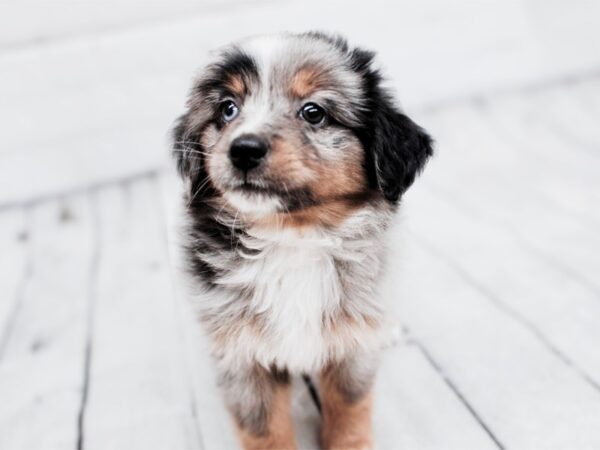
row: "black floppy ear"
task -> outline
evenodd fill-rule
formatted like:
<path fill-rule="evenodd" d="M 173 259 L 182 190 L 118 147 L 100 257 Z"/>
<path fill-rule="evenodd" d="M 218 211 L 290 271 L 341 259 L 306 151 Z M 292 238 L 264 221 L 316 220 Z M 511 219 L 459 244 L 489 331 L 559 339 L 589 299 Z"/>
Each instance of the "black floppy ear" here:
<path fill-rule="evenodd" d="M 389 201 L 396 202 L 399 198 L 413 183 L 417 174 L 422 170 L 428 158 L 433 154 L 432 141 L 431 137 L 408 117 L 395 109 L 389 99 L 383 99 L 379 103 L 374 115 L 372 148 L 375 173 L 378 186 Z"/>

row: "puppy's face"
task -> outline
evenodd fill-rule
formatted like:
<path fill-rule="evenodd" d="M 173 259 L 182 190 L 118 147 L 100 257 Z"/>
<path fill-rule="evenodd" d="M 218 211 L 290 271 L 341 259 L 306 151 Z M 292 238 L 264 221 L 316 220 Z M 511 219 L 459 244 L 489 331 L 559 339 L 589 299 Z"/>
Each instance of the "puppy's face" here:
<path fill-rule="evenodd" d="M 190 180 L 190 200 L 218 197 L 236 212 L 257 217 L 281 213 L 294 214 L 323 209 L 340 215 L 379 194 L 394 202 L 408 185 L 431 152 L 429 138 L 405 116 L 397 113 L 379 86 L 379 76 L 370 66 L 372 54 L 359 50 L 350 50 L 344 41 L 317 34 L 305 34 L 256 38 L 224 50 L 207 66 L 194 86 L 188 105 L 188 111 L 175 130 L 175 149 L 181 174 Z"/>

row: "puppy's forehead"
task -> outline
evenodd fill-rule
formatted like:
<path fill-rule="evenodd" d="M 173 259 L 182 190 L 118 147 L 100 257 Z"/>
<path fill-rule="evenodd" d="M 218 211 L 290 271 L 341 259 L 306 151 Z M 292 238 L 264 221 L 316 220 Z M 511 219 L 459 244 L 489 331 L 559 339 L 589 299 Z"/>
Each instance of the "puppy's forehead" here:
<path fill-rule="evenodd" d="M 256 37 L 237 44 L 238 49 L 249 57 L 255 65 L 258 77 L 245 81 L 251 84 L 247 87 L 251 92 L 257 90 L 267 90 L 274 94 L 300 98 L 305 98 L 315 94 L 335 96 L 342 96 L 348 99 L 360 97 L 362 81 L 360 75 L 350 68 L 350 59 L 348 53 L 329 41 L 301 35 L 277 35 Z M 233 76 L 233 80 L 240 89 L 242 78 Z"/>

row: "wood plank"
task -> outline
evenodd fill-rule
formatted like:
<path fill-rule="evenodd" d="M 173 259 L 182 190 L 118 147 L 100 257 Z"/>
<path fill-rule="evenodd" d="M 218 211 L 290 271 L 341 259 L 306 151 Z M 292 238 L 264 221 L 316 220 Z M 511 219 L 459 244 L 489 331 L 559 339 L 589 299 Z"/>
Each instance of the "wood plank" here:
<path fill-rule="evenodd" d="M 0 275 L 0 290 L 3 294 L 0 300 L 0 362 L 2 359 L 3 351 L 9 337 L 17 313 L 23 299 L 24 289 L 31 271 L 31 259 L 27 218 L 24 208 L 17 208 L 0 214 Z"/>
<path fill-rule="evenodd" d="M 375 399 L 374 422 L 375 440 L 377 448 L 388 449 L 400 448 L 425 450 L 450 449 L 491 449 L 498 448 L 461 401 L 448 387 L 441 376 L 426 358 L 419 347 L 409 340 L 399 346 L 389 349 L 384 355 L 375 386 Z"/>
<path fill-rule="evenodd" d="M 198 431 L 183 361 L 170 280 L 164 233 L 157 189 L 153 178 L 146 178 L 128 185 L 119 185 L 99 191 L 97 195 L 97 205 L 101 229 L 98 277 L 95 287 L 90 354 L 89 392 L 84 412 L 83 446 L 90 449 L 127 448 L 161 449 L 170 448 L 199 448 L 201 438 Z"/>
<path fill-rule="evenodd" d="M 229 11 L 110 33 L 63 41 L 41 48 L 29 47 L 0 54 L 0 72 L 3 76 L 0 92 L 4 107 L 0 111 L 1 130 L 0 205 L 17 202 L 120 176 L 149 170 L 164 165 L 166 129 L 181 111 L 191 75 L 205 59 L 209 49 L 246 35 L 282 30 L 335 29 L 352 36 L 353 41 L 378 50 L 387 74 L 403 103 L 409 109 L 568 75 L 586 72 L 600 65 L 600 57 L 589 44 L 599 30 L 588 22 L 599 6 L 591 3 L 567 8 L 570 15 L 532 14 L 528 4 L 519 2 L 485 3 L 462 0 L 451 5 L 438 1 L 390 4 L 384 0 L 350 3 L 340 0 L 325 3 L 311 0 L 303 3 L 256 4 Z M 554 34 L 534 32 L 553 28 L 564 30 L 570 38 L 558 40 Z M 394 38 L 390 39 L 390 29 L 394 29 Z"/>
<path fill-rule="evenodd" d="M 87 305 L 90 284 L 90 269 L 94 251 L 94 226 L 86 195 L 81 195 L 68 199 L 51 202 L 32 208 L 30 223 L 30 241 L 33 265 L 23 296 L 22 303 L 10 334 L 0 366 L 0 396 L 2 403 L 0 410 L 0 448 L 13 449 L 60 449 L 75 448 L 78 436 L 77 423 L 82 393 Z"/>
<path fill-rule="evenodd" d="M 600 319 L 600 303 L 597 297 L 567 273 L 548 263 L 521 245 L 519 241 L 499 227 L 490 225 L 479 217 L 467 214 L 425 190 L 421 190 L 411 198 L 409 215 L 411 219 L 410 231 L 422 240 L 438 250 L 438 258 L 448 261 L 468 283 L 472 283 L 504 314 L 518 321 L 552 351 L 556 353 L 600 390 L 600 355 L 597 350 L 600 334 L 597 324 Z M 440 227 L 438 222 L 432 222 L 429 218 L 436 215 L 443 218 L 444 226 Z"/>
<path fill-rule="evenodd" d="M 584 110 L 592 117 L 596 117 L 600 108 L 600 91 L 595 84 L 588 83 L 581 83 L 576 85 L 575 94 L 579 103 Z"/>
<path fill-rule="evenodd" d="M 196 418 L 196 422 L 201 429 L 203 448 L 238 448 L 232 421 L 225 408 L 216 383 L 216 376 L 213 370 L 213 362 L 210 357 L 208 342 L 195 318 L 196 314 L 188 297 L 188 282 L 183 274 L 184 264 L 179 244 L 182 216 L 179 208 L 180 190 L 179 180 L 175 176 L 174 172 L 169 172 L 159 177 L 162 208 L 166 218 L 166 229 L 168 249 L 175 301 L 178 313 L 178 323 L 184 339 L 182 346 L 186 355 L 186 365 L 190 382 L 193 392 L 193 399 Z"/>
<path fill-rule="evenodd" d="M 226 410 L 216 382 L 216 375 L 213 369 L 213 362 L 210 358 L 208 344 L 205 337 L 201 333 L 198 325 L 194 318 L 194 312 L 188 303 L 180 300 L 180 308 L 179 325 L 184 337 L 183 348 L 187 356 L 186 361 L 190 382 L 193 392 L 191 399 L 194 405 L 196 419 L 202 438 L 202 448 L 208 449 L 215 448 L 225 448 L 232 449 L 238 447 L 232 420 Z M 175 290 L 180 293 L 180 288 Z"/>
<path fill-rule="evenodd" d="M 492 135 L 510 146 L 514 154 L 524 159 L 524 167 L 536 167 L 536 171 L 528 170 L 530 179 L 535 181 L 534 186 L 567 210 L 575 210 L 582 216 L 588 216 L 598 223 L 600 219 L 600 213 L 591 206 L 600 201 L 596 187 L 600 185 L 597 175 L 598 155 L 593 155 L 593 132 L 598 139 L 597 129 L 592 130 L 593 124 L 600 120 L 600 111 L 592 112 L 586 110 L 585 105 L 578 101 L 578 86 L 565 86 L 523 98 L 511 97 L 492 103 L 483 116 Z M 595 79 L 585 83 L 579 83 L 600 90 L 600 79 Z M 564 108 L 560 114 L 551 112 L 558 107 Z"/>
<path fill-rule="evenodd" d="M 593 106 L 593 100 L 599 98 L 600 80 L 596 78 L 587 82 L 573 83 L 566 89 L 554 89 L 548 92 L 547 99 L 544 103 L 544 107 L 539 110 L 541 122 L 546 125 L 546 130 L 568 148 L 575 151 L 567 154 L 586 152 L 597 157 L 600 157 L 600 137 L 598 133 L 597 124 L 600 119 L 600 105 Z M 588 96 L 590 101 L 585 101 Z"/>
<path fill-rule="evenodd" d="M 415 284 L 400 290 L 398 285 L 403 283 L 405 266 L 410 263 L 410 258 L 398 244 L 398 238 L 407 231 L 403 220 L 397 220 L 391 234 L 391 262 L 381 284 L 381 297 L 388 305 L 392 320 L 398 324 L 398 339 L 383 354 L 381 366 L 376 378 L 375 393 L 374 427 L 377 448 L 405 448 L 426 450 L 475 448 L 482 449 L 499 447 L 497 439 L 481 420 L 441 369 L 420 340 L 407 327 L 407 320 L 398 304 L 405 298 L 423 294 L 411 291 Z"/>
<path fill-rule="evenodd" d="M 193 2 L 182 0 L 143 2 L 128 0 L 108 3 L 96 0 L 83 2 L 75 1 L 49 2 L 41 0 L 29 0 L 25 2 L 12 0 L 0 2 L 0 50 L 29 45 L 43 44 L 59 39 L 72 39 L 82 34 L 99 33 L 109 33 L 127 27 L 138 27 L 168 20 L 175 20 L 194 14 L 198 15 L 221 8 L 231 8 L 248 3 L 256 2 L 256 0 L 204 0 Z"/>
<path fill-rule="evenodd" d="M 303 379 L 299 376 L 292 377 L 291 410 L 296 442 L 299 449 L 319 449 L 319 435 L 321 420 L 320 414 L 315 404 Z"/>
<path fill-rule="evenodd" d="M 440 152 L 425 174 L 426 183 L 447 201 L 462 207 L 472 213 L 500 226 L 520 240 L 521 244 L 577 279 L 596 295 L 600 294 L 600 282 L 596 274 L 600 272 L 600 237 L 596 231 L 600 219 L 596 206 L 600 200 L 596 188 L 600 186 L 597 175 L 598 164 L 594 156 L 584 152 L 575 152 L 549 135 L 547 125 L 539 127 L 527 116 L 534 116 L 538 108 L 533 100 L 512 99 L 489 103 L 484 111 L 468 104 L 428 118 L 433 134 L 438 138 Z M 470 123 L 469 133 L 461 132 L 461 127 L 466 122 Z"/>
<path fill-rule="evenodd" d="M 398 312 L 414 335 L 437 363 L 440 369 L 467 401 L 504 448 L 594 448 L 600 444 L 600 431 L 597 426 L 600 415 L 600 392 L 584 381 L 579 375 L 548 349 L 520 323 L 502 313 L 478 290 L 464 280 L 452 267 L 428 251 L 413 238 L 404 239 L 397 234 L 393 244 L 401 253 L 404 263 L 394 259 L 390 267 L 400 267 L 396 281 Z"/>
<path fill-rule="evenodd" d="M 433 114 L 423 114 L 422 119 L 437 140 L 440 150 L 425 174 L 426 179 L 433 182 L 442 180 L 456 186 L 456 178 L 466 179 L 462 186 L 478 185 L 471 196 L 485 197 L 495 195 L 494 201 L 499 202 L 503 209 L 522 215 L 532 207 L 555 207 L 595 225 L 600 218 L 593 205 L 600 201 L 597 191 L 598 180 L 595 161 L 588 155 L 578 154 L 573 143 L 567 144 L 556 139 L 547 125 L 539 119 L 550 106 L 544 99 L 552 97 L 554 90 L 548 88 L 538 95 L 517 96 L 513 95 L 479 104 L 469 103 L 455 106 Z M 568 96 L 570 105 L 568 116 L 587 115 L 573 88 L 563 87 L 556 90 Z M 563 124 L 570 127 L 575 119 L 565 119 Z M 584 84 L 598 87 L 598 80 Z M 497 188 L 498 183 L 502 183 L 502 196 Z"/>

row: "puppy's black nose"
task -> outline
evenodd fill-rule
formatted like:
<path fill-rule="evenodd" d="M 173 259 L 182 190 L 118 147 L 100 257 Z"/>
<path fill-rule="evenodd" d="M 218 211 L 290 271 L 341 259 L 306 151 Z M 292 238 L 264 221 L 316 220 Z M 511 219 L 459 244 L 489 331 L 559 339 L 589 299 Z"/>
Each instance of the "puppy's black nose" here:
<path fill-rule="evenodd" d="M 258 166 L 269 150 L 269 146 L 267 141 L 255 135 L 243 135 L 236 138 L 232 143 L 230 148 L 229 157 L 234 166 L 239 169 L 244 171 L 248 171 Z"/>

